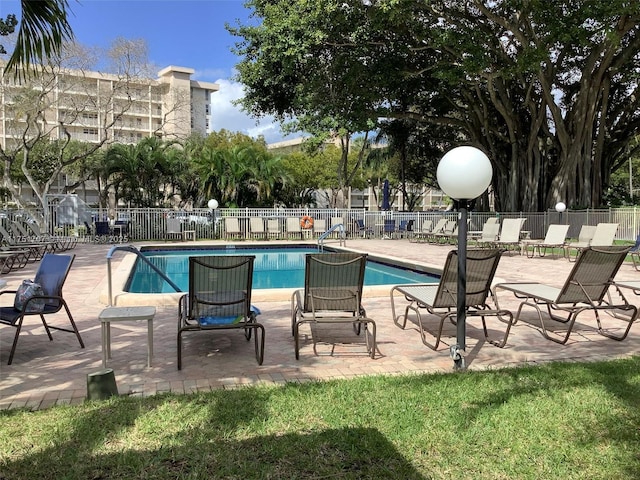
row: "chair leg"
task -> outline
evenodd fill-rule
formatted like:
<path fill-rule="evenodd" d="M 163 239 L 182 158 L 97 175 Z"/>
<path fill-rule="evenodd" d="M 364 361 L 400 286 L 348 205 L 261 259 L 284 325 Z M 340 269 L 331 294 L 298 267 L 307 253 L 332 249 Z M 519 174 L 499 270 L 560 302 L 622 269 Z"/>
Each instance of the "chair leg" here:
<path fill-rule="evenodd" d="M 14 338 L 9 356 L 8 363 L 8 365 L 11 365 L 12 363 L 18 340 L 21 330 L 22 324 L 24 317 L 22 317 L 19 321 L 16 326 L 17 329 Z"/>
<path fill-rule="evenodd" d="M 265 335 L 265 331 L 264 327 L 260 324 L 255 324 L 254 329 L 255 329 L 254 338 L 255 349 L 256 359 L 259 365 L 263 364 L 264 355 Z"/>
<path fill-rule="evenodd" d="M 177 369 L 180 370 L 182 369 L 182 344 L 181 337 L 182 331 L 179 329 L 177 336 Z"/>

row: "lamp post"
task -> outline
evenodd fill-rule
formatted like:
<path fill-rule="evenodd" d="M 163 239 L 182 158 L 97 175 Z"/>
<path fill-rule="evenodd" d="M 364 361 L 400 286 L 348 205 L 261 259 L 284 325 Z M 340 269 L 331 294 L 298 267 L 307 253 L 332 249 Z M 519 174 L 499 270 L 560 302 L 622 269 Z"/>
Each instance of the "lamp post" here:
<path fill-rule="evenodd" d="M 565 203 L 561 202 L 559 202 L 555 205 L 555 209 L 559 214 L 559 223 L 562 223 L 562 215 L 565 210 L 566 210 L 566 206 Z"/>
<path fill-rule="evenodd" d="M 214 199 L 210 199 L 207 204 L 209 209 L 211 210 L 211 214 L 213 219 L 213 234 L 214 240 L 216 237 L 217 221 L 216 214 L 216 210 L 219 206 L 218 201 Z"/>
<path fill-rule="evenodd" d="M 465 360 L 466 338 L 466 260 L 467 238 L 467 212 L 470 201 L 478 197 L 488 188 L 492 178 L 492 166 L 487 156 L 479 149 L 468 146 L 462 146 L 453 149 L 446 153 L 440 161 L 437 168 L 437 179 L 441 190 L 451 198 L 458 201 L 458 268 L 457 291 L 457 330 L 456 345 L 450 346 L 450 353 L 454 363 L 454 368 L 458 370 L 466 368 Z"/>

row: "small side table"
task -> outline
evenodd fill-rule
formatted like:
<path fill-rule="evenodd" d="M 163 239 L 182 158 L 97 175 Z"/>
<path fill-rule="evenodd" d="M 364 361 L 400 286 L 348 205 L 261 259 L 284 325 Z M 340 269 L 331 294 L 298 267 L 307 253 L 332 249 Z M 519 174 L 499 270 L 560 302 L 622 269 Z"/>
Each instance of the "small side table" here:
<path fill-rule="evenodd" d="M 194 230 L 183 230 L 182 233 L 184 241 L 191 240 L 195 241 L 196 239 L 196 231 Z"/>
<path fill-rule="evenodd" d="M 117 307 L 111 306 L 102 310 L 98 317 L 101 322 L 102 350 L 102 366 L 106 369 L 107 359 L 111 357 L 111 349 L 110 326 L 112 322 L 129 321 L 138 321 L 147 320 L 148 334 L 147 364 L 150 368 L 153 354 L 153 321 L 156 311 L 155 307 L 151 306 L 143 306 Z"/>

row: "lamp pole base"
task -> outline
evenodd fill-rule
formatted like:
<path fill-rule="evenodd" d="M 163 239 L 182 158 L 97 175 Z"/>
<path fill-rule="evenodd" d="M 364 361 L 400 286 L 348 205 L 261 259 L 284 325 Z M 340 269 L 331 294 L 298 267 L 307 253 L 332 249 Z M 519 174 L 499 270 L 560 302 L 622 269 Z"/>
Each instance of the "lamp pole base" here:
<path fill-rule="evenodd" d="M 459 371 L 466 370 L 466 364 L 465 357 L 466 353 L 465 350 L 461 349 L 459 345 L 452 345 L 450 348 L 450 355 L 453 360 L 454 364 L 454 370 Z"/>

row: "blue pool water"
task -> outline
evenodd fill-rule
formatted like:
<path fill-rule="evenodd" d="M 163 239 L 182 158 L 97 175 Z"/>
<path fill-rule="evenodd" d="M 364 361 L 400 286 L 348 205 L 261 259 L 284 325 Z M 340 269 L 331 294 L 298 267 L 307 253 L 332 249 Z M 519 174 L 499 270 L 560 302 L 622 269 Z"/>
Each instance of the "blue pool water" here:
<path fill-rule="evenodd" d="M 302 288 L 304 284 L 305 254 L 318 252 L 315 248 L 226 248 L 222 249 L 199 249 L 189 250 L 179 249 L 147 250 L 142 252 L 152 263 L 162 271 L 183 291 L 188 291 L 188 257 L 206 255 L 255 255 L 253 289 Z M 405 284 L 410 283 L 429 283 L 439 281 L 436 277 L 423 273 L 368 260 L 365 272 L 364 286 Z M 132 293 L 170 293 L 176 291 L 143 261 L 137 260 L 125 290 Z"/>

